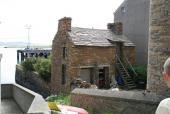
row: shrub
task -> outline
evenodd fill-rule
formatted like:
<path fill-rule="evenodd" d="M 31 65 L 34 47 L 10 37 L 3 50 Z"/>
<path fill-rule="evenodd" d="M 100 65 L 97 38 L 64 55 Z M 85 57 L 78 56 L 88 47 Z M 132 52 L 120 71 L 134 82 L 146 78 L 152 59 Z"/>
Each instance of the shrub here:
<path fill-rule="evenodd" d="M 147 66 L 145 65 L 141 65 L 143 66 L 134 66 L 134 69 L 139 76 L 140 77 L 144 79 L 146 79 L 147 75 Z"/>
<path fill-rule="evenodd" d="M 133 76 L 135 77 L 133 78 L 138 87 L 138 88 L 145 89 L 147 80 L 147 66 L 146 65 L 143 65 L 139 66 L 133 66 L 134 69 L 137 74 L 137 77 Z M 131 75 L 132 70 L 130 68 L 129 71 Z"/>
<path fill-rule="evenodd" d="M 27 58 L 26 60 L 21 63 L 21 64 L 23 67 L 24 71 L 34 71 L 35 70 L 34 67 L 35 62 L 36 64 L 36 59 L 34 58 Z"/>
<path fill-rule="evenodd" d="M 59 95 L 52 95 L 47 97 L 46 100 L 47 101 L 51 102 L 55 102 L 59 104 L 66 105 L 70 105 L 71 103 L 70 95 L 65 95 L 60 93 Z"/>
<path fill-rule="evenodd" d="M 34 71 L 38 72 L 42 79 L 43 79 L 48 82 L 49 80 L 50 82 L 51 74 L 51 57 L 50 55 L 47 59 L 45 58 L 28 58 L 23 62 L 20 64 L 23 66 L 23 70 L 26 71 Z"/>
<path fill-rule="evenodd" d="M 51 61 L 49 57 L 48 59 L 42 58 L 38 58 L 37 61 L 34 66 L 35 70 L 38 72 L 42 79 L 43 79 L 48 82 L 49 80 L 50 82 L 51 74 Z"/>

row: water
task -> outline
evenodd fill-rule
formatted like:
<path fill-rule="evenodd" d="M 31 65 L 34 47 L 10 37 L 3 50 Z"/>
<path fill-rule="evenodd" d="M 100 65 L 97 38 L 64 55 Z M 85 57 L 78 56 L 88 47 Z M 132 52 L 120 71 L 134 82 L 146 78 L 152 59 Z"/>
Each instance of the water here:
<path fill-rule="evenodd" d="M 17 61 L 17 52 L 18 48 L 0 48 L 0 53 L 2 53 L 1 66 L 1 81 L 2 85 L 4 83 L 15 83 L 15 72 Z"/>

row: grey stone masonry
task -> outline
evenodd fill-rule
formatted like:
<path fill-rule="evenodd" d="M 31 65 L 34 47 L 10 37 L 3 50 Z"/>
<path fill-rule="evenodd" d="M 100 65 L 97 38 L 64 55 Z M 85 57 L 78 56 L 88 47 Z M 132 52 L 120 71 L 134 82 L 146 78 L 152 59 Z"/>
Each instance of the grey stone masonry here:
<path fill-rule="evenodd" d="M 151 93 L 142 91 L 130 91 L 112 90 L 107 90 L 89 89 L 79 89 L 77 88 L 73 90 L 71 94 L 71 105 L 84 108 L 84 109 L 91 110 L 92 112 L 92 114 L 107 114 L 105 113 L 112 114 L 155 114 L 156 109 L 160 101 L 165 98 L 164 96 L 160 95 L 156 95 L 155 93 Z"/>
<path fill-rule="evenodd" d="M 167 93 L 170 93 L 170 91 L 167 87 L 163 81 L 162 76 L 162 67 L 164 63 L 164 62 L 170 55 L 170 0 L 151 0 L 150 17 L 150 34 L 149 38 L 148 57 L 148 74 L 147 85 L 147 89 L 158 94 L 167 95 Z"/>

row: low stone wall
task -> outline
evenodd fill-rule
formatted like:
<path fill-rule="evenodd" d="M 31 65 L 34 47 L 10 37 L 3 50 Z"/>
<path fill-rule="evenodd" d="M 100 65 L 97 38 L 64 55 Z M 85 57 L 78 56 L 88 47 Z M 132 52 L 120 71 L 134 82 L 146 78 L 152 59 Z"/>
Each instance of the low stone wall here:
<path fill-rule="evenodd" d="M 87 89 L 74 89 L 71 94 L 71 105 L 83 108 L 89 110 L 94 114 L 102 114 L 106 113 L 113 114 L 155 114 L 156 109 L 161 99 L 162 101 L 163 97 L 152 93 L 143 93 L 143 91 L 119 91 L 105 90 Z"/>
<path fill-rule="evenodd" d="M 40 94 L 44 97 L 46 97 L 50 95 L 50 83 L 45 82 L 38 74 L 39 73 L 33 72 L 24 72 L 22 66 L 18 65 L 16 65 L 16 69 L 15 78 L 16 83 L 17 83 L 25 87 L 30 89 L 31 90 Z"/>
<path fill-rule="evenodd" d="M 19 107 L 24 113 L 25 114 L 50 114 L 50 109 L 49 109 L 47 104 L 43 98 L 42 97 L 42 96 L 32 91 L 21 86 L 17 84 L 2 84 L 1 87 L 1 99 L 13 99 Z M 10 105 L 11 104 L 7 103 L 5 105 L 9 104 L 8 108 L 1 109 L 4 110 L 11 110 L 11 111 L 15 109 L 15 107 L 11 107 L 12 106 L 14 105 L 12 103 L 10 107 Z"/>

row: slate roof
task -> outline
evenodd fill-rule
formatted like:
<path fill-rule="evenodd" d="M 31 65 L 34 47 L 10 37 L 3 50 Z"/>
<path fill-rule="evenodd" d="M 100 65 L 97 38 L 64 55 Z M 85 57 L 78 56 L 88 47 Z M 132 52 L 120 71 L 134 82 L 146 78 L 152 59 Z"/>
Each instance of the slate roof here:
<path fill-rule="evenodd" d="M 124 42 L 124 45 L 127 46 L 136 46 L 133 43 L 124 36 L 122 35 L 116 35 L 112 32 L 109 30 L 96 29 L 82 28 L 76 27 L 72 27 L 70 32 L 69 33 L 69 37 L 74 44 L 74 45 L 85 46 L 100 46 L 102 47 L 115 46 L 112 42 Z"/>

